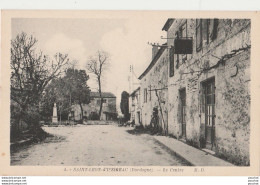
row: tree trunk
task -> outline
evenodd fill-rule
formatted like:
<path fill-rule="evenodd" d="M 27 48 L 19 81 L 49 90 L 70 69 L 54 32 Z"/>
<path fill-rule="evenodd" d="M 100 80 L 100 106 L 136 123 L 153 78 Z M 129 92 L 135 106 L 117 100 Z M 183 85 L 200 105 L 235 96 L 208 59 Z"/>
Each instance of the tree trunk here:
<path fill-rule="evenodd" d="M 101 100 L 100 104 L 99 115 L 99 120 L 101 120 L 102 108 L 103 104 L 103 100 L 101 88 L 101 80 L 99 76 L 98 80 L 99 90 L 100 102 Z"/>
<path fill-rule="evenodd" d="M 60 124 L 62 124 L 62 109 L 60 104 Z"/>
<path fill-rule="evenodd" d="M 166 128 L 166 126 L 164 118 L 162 109 L 161 105 L 161 101 L 159 96 L 157 90 L 155 90 L 155 93 L 158 100 L 157 100 L 159 104 L 160 113 L 161 113 L 162 120 L 164 127 L 164 134 L 168 135 L 166 134 L 168 134 L 168 130 L 166 130 L 165 126 Z"/>
<path fill-rule="evenodd" d="M 81 118 L 80 123 L 83 124 L 83 110 L 82 103 L 79 103 L 81 110 Z"/>

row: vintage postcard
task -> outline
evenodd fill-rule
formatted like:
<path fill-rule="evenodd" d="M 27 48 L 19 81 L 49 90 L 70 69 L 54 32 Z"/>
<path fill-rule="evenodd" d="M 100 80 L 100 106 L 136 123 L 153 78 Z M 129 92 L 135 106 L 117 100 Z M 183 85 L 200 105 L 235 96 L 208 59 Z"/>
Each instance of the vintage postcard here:
<path fill-rule="evenodd" d="M 260 162 L 259 75 L 258 69 L 260 32 L 259 12 L 147 11 L 49 11 L 2 10 L 1 71 L 1 110 L 0 139 L 0 175 L 62 175 L 66 176 L 93 175 L 110 175 L 181 176 L 186 175 L 203 176 L 207 175 L 250 176 L 259 176 Z"/>

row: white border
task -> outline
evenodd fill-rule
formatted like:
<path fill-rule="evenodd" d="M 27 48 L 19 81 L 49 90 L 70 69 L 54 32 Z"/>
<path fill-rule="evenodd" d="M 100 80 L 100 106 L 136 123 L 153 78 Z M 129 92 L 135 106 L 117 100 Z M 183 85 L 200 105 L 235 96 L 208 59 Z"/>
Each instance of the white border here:
<path fill-rule="evenodd" d="M 260 0 L 0 0 L 0 9 L 48 9 L 53 10 L 55 9 L 59 10 L 64 9 L 73 9 L 80 10 L 84 9 L 89 10 L 212 10 L 216 10 L 249 11 L 255 11 L 260 10 Z"/>

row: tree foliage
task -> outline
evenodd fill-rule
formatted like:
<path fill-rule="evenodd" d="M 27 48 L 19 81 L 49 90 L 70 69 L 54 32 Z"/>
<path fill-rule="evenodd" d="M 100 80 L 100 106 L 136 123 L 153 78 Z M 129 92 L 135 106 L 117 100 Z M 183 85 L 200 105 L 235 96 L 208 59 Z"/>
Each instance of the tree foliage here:
<path fill-rule="evenodd" d="M 58 114 L 60 120 L 63 119 L 63 120 L 68 118 L 68 115 L 70 111 L 70 106 L 71 106 L 70 102 L 70 98 L 67 90 L 68 90 L 67 84 L 64 80 L 64 79 L 60 77 L 56 79 L 53 79 L 49 85 L 46 88 L 43 94 L 41 101 L 41 119 L 46 121 L 50 121 L 53 113 L 53 107 L 56 102 L 59 115 Z"/>
<path fill-rule="evenodd" d="M 54 79 L 47 87 L 42 101 L 43 103 L 43 108 L 42 113 L 43 117 L 47 118 L 52 116 L 52 110 L 54 102 L 56 102 L 58 107 L 58 111 L 60 115 L 60 120 L 61 118 L 66 119 L 68 119 L 68 116 L 71 110 L 71 105 L 76 104 L 80 105 L 81 111 L 81 115 L 83 115 L 83 109 L 82 105 L 84 104 L 88 104 L 90 101 L 90 90 L 87 84 L 87 82 L 89 78 L 89 76 L 87 75 L 85 70 L 80 70 L 72 68 L 68 68 L 70 69 L 67 69 L 64 76 L 57 79 Z"/>
<path fill-rule="evenodd" d="M 83 104 L 88 104 L 90 101 L 90 90 L 88 86 L 87 87 L 87 82 L 89 78 L 89 76 L 87 75 L 85 70 L 69 69 L 68 69 L 64 78 L 64 79 L 68 84 L 68 88 L 69 88 L 68 92 L 70 93 L 71 101 L 73 104 L 77 104 L 80 105 L 81 111 L 81 115 L 82 115 L 81 119 L 83 119 Z"/>
<path fill-rule="evenodd" d="M 13 125 L 17 125 L 18 129 L 21 121 L 25 122 L 29 124 L 30 128 L 37 127 L 38 123 L 39 101 L 43 91 L 50 81 L 55 78 L 61 74 L 62 70 L 69 62 L 68 55 L 59 53 L 55 55 L 53 59 L 51 59 L 47 56 L 42 53 L 36 51 L 36 46 L 37 40 L 33 36 L 29 36 L 25 33 L 21 33 L 16 36 L 11 42 L 11 118 Z"/>
<path fill-rule="evenodd" d="M 129 93 L 125 91 L 124 90 L 121 94 L 121 98 L 120 107 L 122 114 L 124 114 L 125 121 L 128 121 L 130 119 L 129 108 Z"/>

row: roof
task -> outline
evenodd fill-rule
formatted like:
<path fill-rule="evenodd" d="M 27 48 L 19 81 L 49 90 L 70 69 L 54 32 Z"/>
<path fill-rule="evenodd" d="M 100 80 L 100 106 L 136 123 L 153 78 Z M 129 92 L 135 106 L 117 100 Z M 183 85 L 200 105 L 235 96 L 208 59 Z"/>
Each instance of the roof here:
<path fill-rule="evenodd" d="M 113 93 L 109 92 L 102 92 L 102 97 L 105 98 L 116 98 L 116 97 Z M 99 98 L 100 97 L 99 92 L 90 92 L 90 97 L 97 98 Z"/>
<path fill-rule="evenodd" d="M 150 70 L 155 64 L 161 55 L 167 47 L 160 47 L 159 51 L 157 53 L 154 58 L 153 58 L 151 62 L 144 72 L 140 75 L 138 79 L 141 80 Z M 167 43 L 163 44 L 163 45 L 167 46 Z"/>
<path fill-rule="evenodd" d="M 130 96 L 134 96 L 135 93 L 139 90 L 140 90 L 140 87 L 139 87 L 133 91 L 130 95 Z"/>
<path fill-rule="evenodd" d="M 168 31 L 168 30 L 174 21 L 174 19 L 173 18 L 169 18 L 166 22 L 162 29 L 162 30 L 167 31 Z"/>

